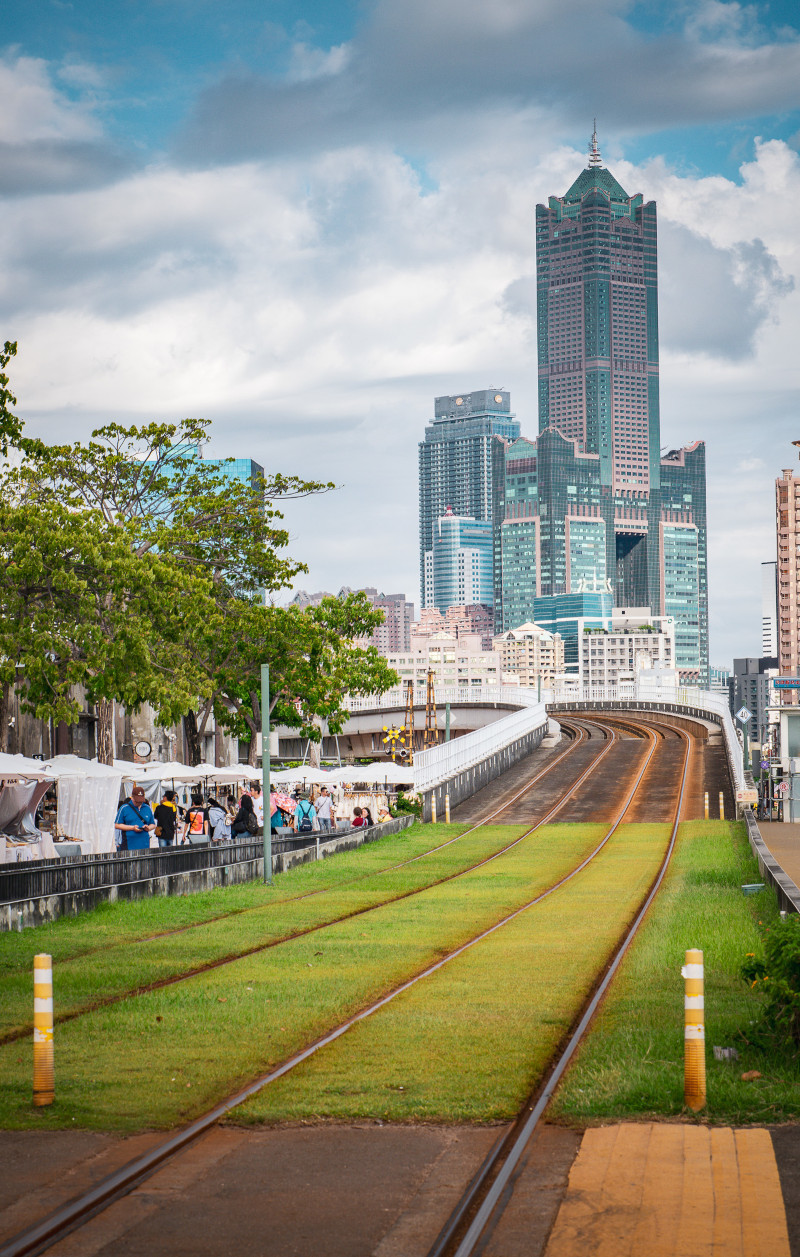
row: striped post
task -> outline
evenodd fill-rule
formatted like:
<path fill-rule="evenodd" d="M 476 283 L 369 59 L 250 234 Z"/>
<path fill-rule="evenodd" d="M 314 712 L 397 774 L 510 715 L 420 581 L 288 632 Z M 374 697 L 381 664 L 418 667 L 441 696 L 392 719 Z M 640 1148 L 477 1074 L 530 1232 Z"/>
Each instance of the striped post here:
<path fill-rule="evenodd" d="M 705 819 L 708 820 L 709 818 L 709 793 L 705 791 L 704 798 L 704 811 Z"/>
<path fill-rule="evenodd" d="M 39 954 L 34 957 L 34 1059 L 33 1100 L 34 1106 L 44 1106 L 53 1103 L 54 1094 L 53 1002 L 51 955 Z"/>
<path fill-rule="evenodd" d="M 688 949 L 685 954 L 685 964 L 680 973 L 685 980 L 685 1069 L 684 1104 L 694 1112 L 705 1106 L 706 1097 L 705 1040 L 704 1013 L 704 977 L 703 952 L 698 949 Z"/>
<path fill-rule="evenodd" d="M 431 799 L 431 823 L 436 824 L 437 822 L 437 816 L 436 799 L 435 792 L 432 792 Z"/>
<path fill-rule="evenodd" d="M 447 824 L 450 824 L 450 799 L 449 792 L 446 792 L 445 797 L 445 819 Z"/>
<path fill-rule="evenodd" d="M 724 796 L 722 790 L 719 793 L 719 814 L 720 820 L 725 820 L 724 807 Z"/>

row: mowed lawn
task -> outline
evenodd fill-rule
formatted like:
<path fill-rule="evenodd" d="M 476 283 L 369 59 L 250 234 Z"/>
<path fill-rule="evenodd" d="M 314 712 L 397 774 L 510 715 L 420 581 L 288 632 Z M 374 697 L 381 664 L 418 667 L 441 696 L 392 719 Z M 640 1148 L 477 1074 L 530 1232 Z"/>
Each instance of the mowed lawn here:
<path fill-rule="evenodd" d="M 743 895 L 741 885 L 762 881 L 742 823 L 695 821 L 680 826 L 679 843 L 664 885 L 631 949 L 626 956 L 591 1031 L 552 1104 L 548 1118 L 581 1125 L 607 1121 L 674 1117 L 683 1113 L 684 983 L 680 973 L 686 949 L 697 946 L 704 952 L 707 1085 L 708 1104 L 697 1120 L 734 1124 L 798 1120 L 800 1116 L 800 1079 L 797 1050 L 760 1033 L 761 998 L 739 975 L 746 953 L 762 954 L 762 934 L 777 917 L 777 902 L 769 888 L 752 897 Z M 737 1048 L 738 1061 L 714 1061 L 713 1045 Z M 743 1080 L 742 1074 L 757 1070 L 761 1077 Z"/>
<path fill-rule="evenodd" d="M 197 1114 L 278 1062 L 553 883 L 586 856 L 605 832 L 602 825 L 553 825 L 537 832 L 490 864 L 414 896 L 237 961 L 184 982 L 91 1012 L 56 1029 L 56 1105 L 36 1112 L 31 1107 L 31 1045 L 29 1039 L 0 1047 L 0 1127 L 80 1127 L 127 1130 L 168 1126 Z M 565 887 L 520 920 L 547 919 L 540 936 L 518 952 L 511 925 L 469 954 L 478 969 L 447 1005 L 464 1011 L 486 999 L 496 1002 L 494 1014 L 501 1043 L 510 1044 L 516 1037 L 515 1025 L 500 1029 L 515 1005 L 515 993 L 541 981 L 537 972 L 550 948 L 558 954 L 553 976 L 579 949 L 572 923 L 588 947 L 592 959 L 575 979 L 586 984 L 608 951 L 604 941 L 619 901 L 623 918 L 651 876 L 665 845 L 668 827 L 625 826 L 615 834 L 597 865 L 569 884 L 591 886 L 583 895 Z M 503 1103 L 475 1098 L 466 1107 L 458 1097 L 471 1066 L 473 1040 L 469 1034 L 459 1049 L 445 1053 L 446 1070 L 433 1068 L 443 1099 L 420 1105 L 420 1113 L 483 1118 L 503 1112 Z M 102 951 L 83 955 L 85 990 L 91 991 L 93 971 L 105 973 Z M 544 1034 L 549 1045 L 560 1036 L 566 1013 L 559 1003 Z M 436 1000 L 438 977 L 420 983 L 421 1008 Z M 571 896 L 578 906 L 566 924 L 559 916 L 558 903 L 566 908 Z M 463 856 L 458 843 L 446 849 L 454 871 Z M 398 1039 L 397 1058 L 407 1060 L 407 1043 Z M 527 1079 L 532 1068 L 522 1052 L 521 1071 Z M 359 1098 L 352 1112 L 364 1111 Z"/>
<path fill-rule="evenodd" d="M 271 888 L 258 881 L 193 896 L 115 904 L 34 930 L 0 936 L 0 1036 L 32 1025 L 32 957 L 39 951 L 53 955 L 56 1011 L 63 1015 L 184 972 L 278 941 L 415 891 L 483 860 L 521 835 L 526 827 L 485 827 L 454 842 L 459 826 L 418 826 L 334 858 L 302 865 L 276 877 Z"/>

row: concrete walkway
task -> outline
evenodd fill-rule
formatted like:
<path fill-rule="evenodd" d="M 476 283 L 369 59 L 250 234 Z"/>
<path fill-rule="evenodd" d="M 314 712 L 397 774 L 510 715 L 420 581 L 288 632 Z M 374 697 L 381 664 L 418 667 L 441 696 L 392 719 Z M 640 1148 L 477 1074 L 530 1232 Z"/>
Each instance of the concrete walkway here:
<path fill-rule="evenodd" d="M 800 823 L 781 823 L 758 821 L 758 827 L 766 846 L 796 886 L 800 887 Z"/>
<path fill-rule="evenodd" d="M 770 1133 L 763 1129 L 736 1130 L 692 1125 L 629 1123 L 587 1130 L 570 1173 L 567 1190 L 545 1250 L 545 1257 L 702 1257 L 791 1257 L 782 1191 Z"/>

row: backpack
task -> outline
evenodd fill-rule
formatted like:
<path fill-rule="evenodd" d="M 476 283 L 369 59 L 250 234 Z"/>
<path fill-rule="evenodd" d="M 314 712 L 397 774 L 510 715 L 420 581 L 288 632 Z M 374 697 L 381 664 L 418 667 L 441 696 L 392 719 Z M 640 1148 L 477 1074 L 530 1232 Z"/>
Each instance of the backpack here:
<path fill-rule="evenodd" d="M 301 817 L 300 821 L 297 827 L 297 832 L 302 833 L 308 833 L 312 831 L 313 827 L 309 812 L 307 810 Z M 298 803 L 298 813 L 302 805 Z M 303 805 L 308 808 L 308 804 Z"/>
<path fill-rule="evenodd" d="M 256 835 L 259 827 L 257 818 L 254 811 L 249 811 L 249 809 L 245 815 L 245 820 L 247 831 L 251 835 Z"/>

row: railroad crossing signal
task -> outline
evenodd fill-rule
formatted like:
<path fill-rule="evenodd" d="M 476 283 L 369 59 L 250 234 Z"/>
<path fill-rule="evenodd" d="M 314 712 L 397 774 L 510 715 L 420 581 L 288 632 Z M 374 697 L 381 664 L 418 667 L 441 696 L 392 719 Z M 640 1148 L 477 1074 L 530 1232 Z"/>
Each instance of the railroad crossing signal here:
<path fill-rule="evenodd" d="M 752 714 L 746 706 L 742 706 L 736 713 L 736 718 L 745 725 L 751 718 Z"/>
<path fill-rule="evenodd" d="M 397 757 L 405 758 L 407 754 L 405 747 L 405 737 L 407 730 L 405 726 L 397 728 L 387 726 L 383 726 L 383 731 L 388 735 L 382 739 L 385 744 L 389 744 L 393 761 L 396 761 Z M 401 748 L 399 751 L 397 745 L 399 742 Z"/>

